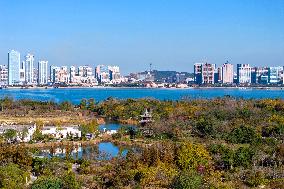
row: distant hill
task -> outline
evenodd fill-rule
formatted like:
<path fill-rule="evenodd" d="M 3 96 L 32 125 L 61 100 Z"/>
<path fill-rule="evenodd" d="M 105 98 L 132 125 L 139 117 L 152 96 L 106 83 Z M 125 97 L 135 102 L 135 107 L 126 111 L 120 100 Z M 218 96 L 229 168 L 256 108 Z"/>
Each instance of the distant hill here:
<path fill-rule="evenodd" d="M 193 77 L 193 73 L 185 72 L 169 71 L 162 71 L 154 70 L 150 73 L 154 75 L 155 81 L 164 81 L 166 79 L 172 78 L 176 76 L 178 74 L 184 74 L 186 78 L 189 77 Z"/>

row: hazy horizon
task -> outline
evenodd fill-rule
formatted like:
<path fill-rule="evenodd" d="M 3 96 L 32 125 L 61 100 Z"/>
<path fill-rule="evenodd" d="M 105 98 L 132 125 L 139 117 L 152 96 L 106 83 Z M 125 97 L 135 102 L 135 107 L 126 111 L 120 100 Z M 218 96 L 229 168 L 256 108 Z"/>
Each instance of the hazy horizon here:
<path fill-rule="evenodd" d="M 17 0 L 1 0 L 0 5 L 0 64 L 7 64 L 7 52 L 13 49 L 21 52 L 21 59 L 28 53 L 34 54 L 36 62 L 41 59 L 48 60 L 50 65 L 87 65 L 94 66 L 99 64 L 114 65 L 119 65 L 123 74 L 149 69 L 149 64 L 153 63 L 153 69 L 162 70 L 169 70 L 193 72 L 193 63 L 205 61 L 219 65 L 228 61 L 235 65 L 241 63 L 248 63 L 254 66 L 284 66 L 284 0 L 278 0 L 239 0 L 232 1 L 220 0 L 216 1 L 212 0 L 178 0 L 174 1 L 154 0 L 133 1 L 129 0 L 111 0 L 107 1 L 97 0 L 63 0 L 59 2 L 55 0 L 45 1 L 27 0 L 23 1 Z"/>

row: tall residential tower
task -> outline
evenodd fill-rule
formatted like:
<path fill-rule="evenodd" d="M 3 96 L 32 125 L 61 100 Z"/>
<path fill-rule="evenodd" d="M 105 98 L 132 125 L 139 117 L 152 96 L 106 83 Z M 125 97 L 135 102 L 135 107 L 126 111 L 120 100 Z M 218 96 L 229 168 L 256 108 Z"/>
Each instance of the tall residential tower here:
<path fill-rule="evenodd" d="M 233 64 L 230 64 L 228 61 L 224 64 L 223 64 L 221 68 L 222 68 L 221 72 L 222 76 L 222 83 L 231 84 L 233 83 L 234 72 L 233 68 Z"/>
<path fill-rule="evenodd" d="M 38 84 L 41 85 L 46 85 L 48 82 L 48 61 L 39 61 L 38 64 Z"/>
<path fill-rule="evenodd" d="M 26 84 L 33 84 L 34 82 L 34 76 L 33 78 L 34 72 L 34 55 L 30 54 L 27 54 L 25 58 L 26 58 L 25 61 L 25 78 L 26 78 L 25 80 Z"/>
<path fill-rule="evenodd" d="M 8 85 L 19 85 L 20 83 L 20 53 L 14 50 L 11 50 L 8 54 Z"/>

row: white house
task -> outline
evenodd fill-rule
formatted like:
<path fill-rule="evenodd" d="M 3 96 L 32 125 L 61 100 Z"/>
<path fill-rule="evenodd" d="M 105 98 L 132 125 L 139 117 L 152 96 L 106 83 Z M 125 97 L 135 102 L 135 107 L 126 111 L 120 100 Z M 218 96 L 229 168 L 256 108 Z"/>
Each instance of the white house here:
<path fill-rule="evenodd" d="M 67 137 L 68 135 L 74 137 L 81 137 L 81 131 L 80 131 L 78 126 L 65 126 L 61 127 L 51 126 L 44 126 L 41 131 L 43 135 L 51 135 L 55 137 L 55 138 L 62 139 Z"/>
<path fill-rule="evenodd" d="M 7 130 L 15 130 L 17 132 L 17 136 L 16 136 L 15 140 L 19 142 L 28 142 L 33 139 L 32 138 L 33 135 L 36 130 L 36 124 L 32 125 L 1 125 L 0 128 L 0 135 L 4 134 Z"/>

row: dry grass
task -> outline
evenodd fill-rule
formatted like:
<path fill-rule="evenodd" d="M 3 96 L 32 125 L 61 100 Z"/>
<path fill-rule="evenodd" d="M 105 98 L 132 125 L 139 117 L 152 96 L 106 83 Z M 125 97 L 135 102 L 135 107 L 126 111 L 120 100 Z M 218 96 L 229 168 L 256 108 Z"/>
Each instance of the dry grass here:
<path fill-rule="evenodd" d="M 86 116 L 62 115 L 58 115 L 48 116 L 41 115 L 43 116 L 25 116 L 21 117 L 13 116 L 0 115 L 0 124 L 29 124 L 33 123 L 49 125 L 68 125 L 72 124 L 73 125 L 77 125 L 85 123 L 91 119 L 93 118 Z"/>

